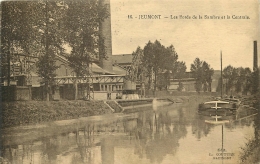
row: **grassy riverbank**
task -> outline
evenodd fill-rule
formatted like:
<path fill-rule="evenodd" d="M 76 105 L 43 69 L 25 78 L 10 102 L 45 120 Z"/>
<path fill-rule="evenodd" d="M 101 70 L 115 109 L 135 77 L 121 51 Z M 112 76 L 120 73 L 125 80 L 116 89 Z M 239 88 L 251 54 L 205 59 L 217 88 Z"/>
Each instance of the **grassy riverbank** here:
<path fill-rule="evenodd" d="M 90 116 L 106 114 L 113 113 L 111 109 L 108 106 L 108 105 L 115 110 L 115 113 L 121 112 L 122 110 L 120 106 L 116 102 L 112 101 L 107 101 L 107 105 L 102 101 L 87 101 L 79 100 L 75 101 L 74 100 L 70 101 L 48 101 L 50 102 L 42 101 L 24 101 L 2 102 L 1 105 L 1 111 L 0 116 L 1 124 L 1 128 L 11 127 L 25 125 L 37 124 L 52 121 L 61 120 L 76 119 L 82 117 L 86 117 Z"/>
<path fill-rule="evenodd" d="M 122 112 L 122 107 L 117 103 L 113 101 L 107 101 L 107 105 L 102 101 L 90 101 L 76 100 L 78 101 L 72 100 L 74 101 L 52 101 L 48 102 L 44 101 L 26 101 L 6 102 L 2 102 L 1 107 L 0 119 L 1 121 L 1 128 L 11 127 L 23 125 L 35 124 L 59 120 L 78 119 L 76 118 L 98 115 L 113 113 L 111 107 L 114 111 L 116 113 Z M 211 99 L 212 96 L 200 94 L 202 95 L 180 96 L 159 96 L 158 98 L 170 99 L 170 101 L 179 103 L 192 102 L 200 103 Z M 248 105 L 254 107 L 258 109 L 260 108 L 259 103 L 253 103 L 259 99 L 254 98 L 250 97 L 245 100 L 248 101 Z"/>
<path fill-rule="evenodd" d="M 7 102 L 3 102 L 1 106 L 2 110 L 1 117 L 1 124 L 2 128 L 23 125 L 34 124 L 46 122 L 51 121 L 62 120 L 73 119 L 77 118 L 82 117 L 112 113 L 111 109 L 102 101 L 84 101 L 79 100 L 75 101 L 52 101 L 48 102 L 44 101 L 25 101 Z"/>

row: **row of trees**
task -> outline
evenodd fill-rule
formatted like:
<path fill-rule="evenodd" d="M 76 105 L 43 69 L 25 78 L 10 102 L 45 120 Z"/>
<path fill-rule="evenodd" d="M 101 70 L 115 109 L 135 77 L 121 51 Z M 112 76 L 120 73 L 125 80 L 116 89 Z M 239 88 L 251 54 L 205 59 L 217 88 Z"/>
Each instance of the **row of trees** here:
<path fill-rule="evenodd" d="M 152 75 L 154 75 L 154 89 L 155 91 L 157 87 L 161 88 L 166 85 L 169 84 L 169 80 L 172 74 L 173 75 L 178 74 L 179 78 L 180 77 L 184 74 L 186 70 L 186 66 L 184 62 L 180 61 L 178 61 L 178 55 L 173 45 L 166 47 L 157 40 L 153 43 L 149 41 L 144 48 L 144 53 L 143 62 L 146 67 L 148 71 L 149 82 L 149 86 L 151 86 L 151 83 Z"/>
<path fill-rule="evenodd" d="M 259 81 L 258 76 L 259 72 L 257 69 L 252 72 L 250 68 L 246 67 L 247 68 L 239 67 L 237 68 L 230 65 L 223 69 L 223 84 L 222 88 L 226 95 L 237 93 L 248 94 L 248 93 L 255 94 L 257 91 Z M 221 88 L 221 83 L 219 83 L 218 89 L 220 92 Z"/>
<path fill-rule="evenodd" d="M 161 89 L 169 84 L 170 77 L 175 76 L 182 77 L 186 71 L 186 67 L 185 62 L 179 61 L 178 60 L 178 55 L 173 45 L 166 47 L 163 45 L 157 40 L 154 42 L 149 41 L 145 46 L 143 49 L 139 47 L 137 49 L 132 55 L 139 59 L 138 60 L 139 63 L 136 69 L 135 74 L 143 82 L 147 84 L 149 89 L 153 89 L 154 91 L 158 89 Z"/>
<path fill-rule="evenodd" d="M 60 54 L 64 52 L 64 45 L 69 45 L 72 49 L 72 51 L 68 58 L 75 73 L 77 78 L 88 74 L 87 70 L 92 58 L 96 58 L 99 54 L 100 58 L 105 57 L 104 44 L 104 38 L 99 31 L 99 26 L 102 21 L 109 16 L 107 6 L 100 0 L 88 0 L 66 1 L 51 1 L 47 0 L 43 1 L 6 1 L 1 3 L 2 10 L 1 25 L 1 77 L 8 77 L 8 85 L 10 85 L 10 61 L 12 57 L 12 49 L 26 56 L 39 56 L 37 66 L 37 74 L 42 78 L 47 90 L 47 100 L 49 99 L 50 87 L 54 85 L 55 70 L 58 68 L 55 64 L 55 54 Z M 75 79 L 75 85 L 77 86 L 76 81 Z"/>
<path fill-rule="evenodd" d="M 142 50 L 139 46 L 132 56 L 139 56 L 141 61 L 137 72 L 134 73 L 137 75 L 142 75 L 143 78 L 142 81 L 146 81 L 148 88 L 154 90 L 161 89 L 166 86 L 170 84 L 170 79 L 179 79 L 179 86 L 178 90 L 182 91 L 183 87 L 181 79 L 185 77 L 185 73 L 187 68 L 185 62 L 178 60 L 178 55 L 173 45 L 166 47 L 157 40 L 154 42 L 149 41 Z M 211 91 L 212 76 L 214 71 L 206 61 L 202 61 L 197 57 L 191 65 L 191 72 L 193 76 L 196 80 L 195 88 L 197 92 L 204 91 Z"/>
<path fill-rule="evenodd" d="M 139 65 L 139 70 L 136 74 L 138 75 L 145 74 L 145 78 L 141 81 L 147 81 L 148 87 L 150 89 L 156 90 L 168 86 L 170 83 L 170 79 L 179 79 L 179 86 L 178 90 L 183 90 L 183 85 L 180 80 L 185 77 L 185 73 L 187 68 L 185 62 L 178 60 L 178 55 L 173 45 L 166 47 L 156 40 L 155 42 L 149 41 L 145 46 L 143 50 L 139 47 L 137 49 L 133 54 L 133 56 L 137 55 L 141 56 L 141 62 Z M 230 65 L 223 69 L 223 79 L 222 83 L 219 79 L 217 90 L 219 92 L 221 92 L 221 88 L 224 90 L 227 95 L 235 93 L 239 93 L 246 94 L 250 93 L 253 94 L 257 93 L 259 86 L 259 71 L 260 70 L 256 69 L 252 72 L 249 67 L 245 68 L 242 67 L 236 68 Z M 214 73 L 214 69 L 205 61 L 203 61 L 198 58 L 196 58 L 191 65 L 190 70 L 193 78 L 195 78 L 195 83 L 194 87 L 197 92 L 211 92 L 212 77 Z M 223 84 L 222 88 L 221 84 Z"/>

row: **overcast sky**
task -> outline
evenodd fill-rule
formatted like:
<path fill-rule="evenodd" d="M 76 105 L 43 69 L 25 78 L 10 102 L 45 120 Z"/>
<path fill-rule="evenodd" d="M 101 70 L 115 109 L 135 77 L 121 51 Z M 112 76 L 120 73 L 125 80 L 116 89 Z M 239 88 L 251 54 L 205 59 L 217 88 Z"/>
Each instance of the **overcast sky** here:
<path fill-rule="evenodd" d="M 129 54 L 136 50 L 137 46 L 143 47 L 150 39 L 153 43 L 157 38 L 163 45 L 168 46 L 172 44 L 175 48 L 179 56 L 179 60 L 185 61 L 189 71 L 191 62 L 197 57 L 207 62 L 215 69 L 220 69 L 220 52 L 222 49 L 223 59 L 223 66 L 231 65 L 237 67 L 241 66 L 253 68 L 253 41 L 257 39 L 260 44 L 259 33 L 259 23 L 258 19 L 259 15 L 259 0 L 172 0 L 123 0 L 111 0 L 112 43 L 113 54 Z M 165 17 L 170 17 L 170 15 L 174 16 L 185 15 L 196 16 L 200 15 L 203 17 L 206 15 L 225 16 L 225 19 L 218 20 L 216 19 L 187 19 L 187 20 L 164 18 Z M 161 19 L 153 20 L 138 19 L 139 15 L 148 15 L 146 14 L 161 15 Z M 249 16 L 251 19 L 227 19 L 227 15 L 245 16 Z M 133 15 L 133 19 L 128 19 L 128 15 Z"/>

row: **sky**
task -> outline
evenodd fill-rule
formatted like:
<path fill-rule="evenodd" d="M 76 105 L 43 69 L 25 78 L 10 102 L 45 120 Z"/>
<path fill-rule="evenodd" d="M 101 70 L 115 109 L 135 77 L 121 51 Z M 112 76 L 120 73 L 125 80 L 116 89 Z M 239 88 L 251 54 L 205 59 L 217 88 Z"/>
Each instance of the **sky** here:
<path fill-rule="evenodd" d="M 142 49 L 149 40 L 153 42 L 156 40 L 160 41 L 164 46 L 169 46 L 172 44 L 179 56 L 179 60 L 185 62 L 188 70 L 191 64 L 197 57 L 204 61 L 208 62 L 213 69 L 220 70 L 220 54 L 222 50 L 223 64 L 223 68 L 228 65 L 236 67 L 248 67 L 252 69 L 253 65 L 253 41 L 257 39 L 260 45 L 259 25 L 259 8 L 260 0 L 175 0 L 122 0 L 110 0 L 111 4 L 112 54 L 131 54 L 139 45 Z M 138 19 L 139 15 L 161 15 L 161 19 Z M 205 19 L 205 15 L 214 16 L 225 16 L 225 19 Z M 180 19 L 180 15 L 187 16 L 197 16 L 197 19 Z M 232 15 L 239 16 L 247 16 L 251 19 L 232 19 Z M 169 15 L 175 16 L 179 19 L 171 19 Z M 128 15 L 132 15 L 133 19 L 128 19 Z M 199 14 L 203 19 L 198 19 Z M 260 52 L 260 46 L 258 48 L 258 52 Z M 231 18 L 227 19 L 228 14 Z"/>

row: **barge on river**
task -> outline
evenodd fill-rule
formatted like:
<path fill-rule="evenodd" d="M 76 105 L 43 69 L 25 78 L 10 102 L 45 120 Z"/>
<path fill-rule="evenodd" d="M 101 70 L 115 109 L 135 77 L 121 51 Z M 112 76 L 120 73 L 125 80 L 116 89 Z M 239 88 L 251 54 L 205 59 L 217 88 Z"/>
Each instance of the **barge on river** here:
<path fill-rule="evenodd" d="M 201 114 L 213 116 L 216 115 L 231 115 L 235 113 L 237 109 L 237 108 L 236 104 L 233 103 L 228 101 L 214 100 L 216 101 L 211 101 L 205 102 L 201 104 L 199 104 L 199 107 L 198 112 Z"/>

